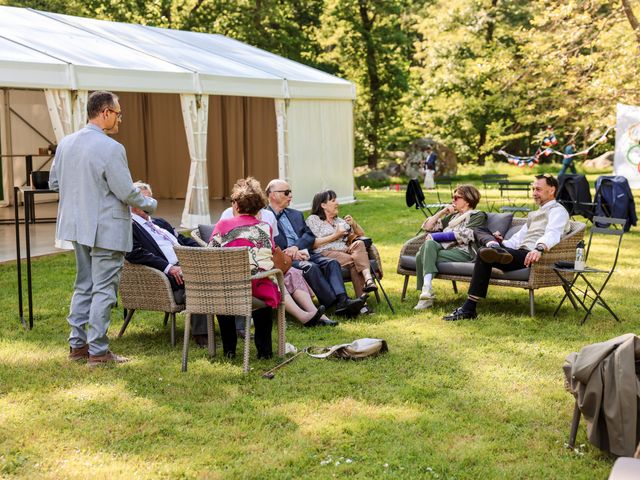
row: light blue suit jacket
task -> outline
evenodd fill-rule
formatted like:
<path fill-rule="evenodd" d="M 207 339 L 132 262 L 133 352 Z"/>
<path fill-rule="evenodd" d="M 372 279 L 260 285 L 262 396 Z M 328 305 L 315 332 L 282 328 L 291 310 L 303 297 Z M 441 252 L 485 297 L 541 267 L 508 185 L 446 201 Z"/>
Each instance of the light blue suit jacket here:
<path fill-rule="evenodd" d="M 57 148 L 55 158 L 51 168 L 49 185 L 51 189 L 59 191 L 59 203 L 56 230 L 56 238 L 69 241 L 73 241 L 86 246 L 126 252 L 132 249 L 131 215 L 128 206 L 136 206 L 150 213 L 156 210 L 157 203 L 154 199 L 144 196 L 135 188 L 129 171 L 124 147 L 108 136 L 97 126 L 89 123 L 82 129 L 62 139 Z"/>

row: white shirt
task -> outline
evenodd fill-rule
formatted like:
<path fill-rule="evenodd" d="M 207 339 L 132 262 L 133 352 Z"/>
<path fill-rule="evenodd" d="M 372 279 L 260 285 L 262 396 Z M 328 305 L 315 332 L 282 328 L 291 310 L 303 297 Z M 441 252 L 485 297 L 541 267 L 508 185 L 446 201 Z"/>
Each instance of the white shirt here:
<path fill-rule="evenodd" d="M 548 222 L 544 234 L 536 241 L 536 245 L 543 244 L 548 251 L 560 242 L 563 233 L 569 219 L 569 214 L 565 208 L 551 208 L 557 205 L 556 200 L 551 200 L 540 207 L 540 210 L 550 209 L 548 216 Z M 528 230 L 526 223 L 524 226 L 509 239 L 503 242 L 503 246 L 516 249 L 520 246 L 526 235 Z"/>
<path fill-rule="evenodd" d="M 274 239 L 279 233 L 277 225 L 277 220 L 273 212 L 266 208 L 262 208 L 259 213 L 260 220 L 270 225 L 272 232 Z M 233 218 L 233 210 L 231 206 L 222 213 L 218 221 Z"/>
<path fill-rule="evenodd" d="M 169 269 L 179 262 L 174 250 L 174 246 L 179 244 L 175 236 L 170 232 L 154 224 L 152 226 L 147 223 L 152 221 L 151 217 L 147 220 L 140 216 L 132 213 L 132 219 L 138 223 L 153 239 L 157 244 L 169 263 L 164 270 L 164 274 L 168 274 Z"/>

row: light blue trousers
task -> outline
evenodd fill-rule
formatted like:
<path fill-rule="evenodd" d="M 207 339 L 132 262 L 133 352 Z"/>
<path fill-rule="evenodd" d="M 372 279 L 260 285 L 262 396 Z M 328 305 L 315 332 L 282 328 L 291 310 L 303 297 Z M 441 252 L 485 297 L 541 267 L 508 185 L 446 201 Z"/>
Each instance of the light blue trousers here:
<path fill-rule="evenodd" d="M 104 355 L 108 350 L 108 341 L 107 332 L 109 327 L 111 310 L 117 300 L 117 290 L 124 259 L 124 252 L 104 249 L 96 247 L 90 247 L 73 242 L 75 253 L 77 271 L 69 315 L 67 319 L 71 329 L 69 341 L 71 347 L 78 348 L 88 344 L 90 355 Z"/>

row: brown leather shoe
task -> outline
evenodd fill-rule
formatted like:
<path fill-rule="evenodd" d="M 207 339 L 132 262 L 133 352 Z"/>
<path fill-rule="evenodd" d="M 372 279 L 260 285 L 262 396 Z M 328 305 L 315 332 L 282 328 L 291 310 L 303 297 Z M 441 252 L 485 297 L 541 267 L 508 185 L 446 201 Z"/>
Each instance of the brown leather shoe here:
<path fill-rule="evenodd" d="M 103 355 L 89 355 L 88 366 L 92 367 L 100 365 L 104 365 L 110 363 L 124 363 L 129 362 L 129 358 L 123 356 L 117 355 L 110 351 L 107 351 L 107 353 Z"/>
<path fill-rule="evenodd" d="M 88 360 L 89 356 L 89 345 L 84 345 L 83 347 L 77 348 L 70 347 L 70 352 L 68 358 L 72 361 L 83 361 Z"/>

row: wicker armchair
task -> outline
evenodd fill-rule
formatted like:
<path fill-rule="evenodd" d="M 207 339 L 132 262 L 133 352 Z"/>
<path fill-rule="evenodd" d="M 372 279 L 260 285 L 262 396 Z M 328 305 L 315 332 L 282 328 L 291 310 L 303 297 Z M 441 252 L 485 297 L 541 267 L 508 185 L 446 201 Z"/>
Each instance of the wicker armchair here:
<path fill-rule="evenodd" d="M 201 224 L 196 228 L 191 231 L 191 236 L 201 247 L 206 247 L 208 243 L 208 238 L 203 240 L 203 234 L 210 236 L 213 231 L 214 226 L 212 225 Z"/>
<path fill-rule="evenodd" d="M 534 289 L 563 285 L 551 267 L 558 261 L 572 261 L 575 257 L 575 250 L 577 242 L 584 238 L 586 225 L 580 222 L 570 221 L 570 230 L 555 247 L 544 253 L 540 261 L 528 269 L 524 269 L 513 272 L 504 273 L 497 269 L 493 270 L 490 285 L 523 288 L 529 291 L 530 315 L 535 316 Z M 401 300 L 405 299 L 409 278 L 416 275 L 415 264 L 415 257 L 427 234 L 423 233 L 406 242 L 401 249 L 397 270 L 399 274 L 405 276 Z M 452 281 L 454 290 L 457 294 L 457 282 L 471 282 L 472 263 L 468 265 L 469 274 L 439 273 L 434 278 Z M 526 218 L 514 218 L 510 227 L 526 225 Z"/>
<path fill-rule="evenodd" d="M 125 261 L 121 276 L 119 288 L 121 303 L 127 313 L 124 322 L 118 335 L 118 339 L 124 334 L 136 310 L 160 311 L 165 313 L 164 321 L 165 327 L 171 316 L 171 345 L 175 347 L 176 313 L 184 310 L 186 305 L 176 304 L 170 282 L 164 273 L 156 269 L 147 266 L 134 264 Z"/>
<path fill-rule="evenodd" d="M 251 295 L 251 280 L 268 277 L 276 277 L 281 292 L 285 291 L 282 271 L 275 269 L 259 273 L 252 276 L 250 272 L 249 256 L 245 247 L 221 248 L 203 248 L 193 247 L 189 248 L 176 246 L 175 251 L 183 271 L 186 289 L 186 310 L 188 314 L 185 320 L 185 331 L 182 364 L 182 372 L 187 370 L 190 322 L 189 318 L 191 314 L 208 314 L 207 324 L 209 356 L 215 356 L 215 344 L 213 322 L 213 314 L 243 316 L 246 322 L 244 348 L 243 372 L 247 373 L 249 369 L 250 329 L 251 313 L 253 309 L 265 307 L 262 302 Z M 285 322 L 284 295 L 277 309 L 278 345 L 278 356 L 284 356 L 286 323 Z"/>

